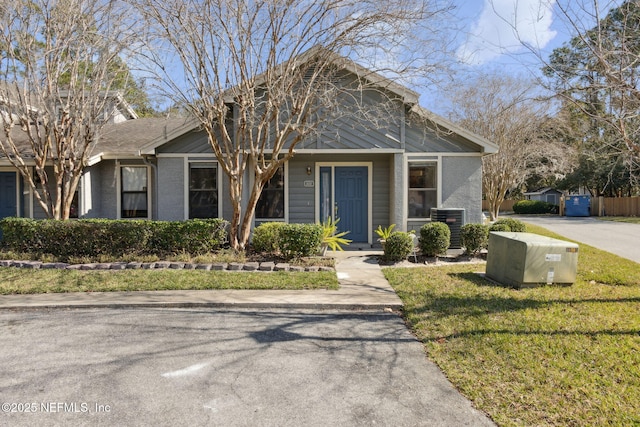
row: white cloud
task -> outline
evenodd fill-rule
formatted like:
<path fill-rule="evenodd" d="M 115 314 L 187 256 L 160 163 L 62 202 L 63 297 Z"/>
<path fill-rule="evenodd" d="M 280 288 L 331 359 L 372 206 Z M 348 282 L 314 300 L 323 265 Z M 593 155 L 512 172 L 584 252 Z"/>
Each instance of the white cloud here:
<path fill-rule="evenodd" d="M 525 49 L 524 44 L 540 49 L 546 46 L 556 35 L 556 31 L 551 28 L 553 20 L 553 10 L 556 0 L 484 0 L 483 9 L 471 27 L 466 39 L 457 51 L 458 58 L 466 63 L 480 65 L 495 59 L 505 54 L 515 53 Z"/>

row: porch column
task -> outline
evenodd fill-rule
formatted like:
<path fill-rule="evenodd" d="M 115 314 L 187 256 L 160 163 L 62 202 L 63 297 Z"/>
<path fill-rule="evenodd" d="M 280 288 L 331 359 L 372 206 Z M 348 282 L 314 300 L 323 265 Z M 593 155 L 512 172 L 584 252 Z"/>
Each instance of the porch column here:
<path fill-rule="evenodd" d="M 396 230 L 401 231 L 407 231 L 407 210 L 406 193 L 405 189 L 406 185 L 406 162 L 402 153 L 397 153 L 393 155 L 391 174 L 390 209 L 390 224 L 396 224 Z"/>

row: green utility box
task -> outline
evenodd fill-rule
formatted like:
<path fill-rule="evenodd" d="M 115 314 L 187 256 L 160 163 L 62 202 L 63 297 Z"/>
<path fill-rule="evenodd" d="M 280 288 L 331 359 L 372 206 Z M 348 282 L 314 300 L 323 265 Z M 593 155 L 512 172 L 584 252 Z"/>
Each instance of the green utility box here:
<path fill-rule="evenodd" d="M 508 286 L 521 287 L 533 287 L 548 284 L 556 284 L 569 285 L 575 282 L 577 270 L 578 248 L 577 244 L 530 233 L 502 232 L 491 232 L 489 238 L 486 271 L 486 276 L 494 281 Z"/>

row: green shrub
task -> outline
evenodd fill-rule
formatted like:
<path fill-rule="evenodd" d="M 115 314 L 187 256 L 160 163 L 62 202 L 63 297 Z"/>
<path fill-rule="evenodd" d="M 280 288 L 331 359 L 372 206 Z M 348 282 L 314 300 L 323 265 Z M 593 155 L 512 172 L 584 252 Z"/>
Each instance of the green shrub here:
<path fill-rule="evenodd" d="M 489 228 L 489 231 L 526 232 L 526 225 L 522 221 L 512 218 L 501 218 L 493 223 Z"/>
<path fill-rule="evenodd" d="M 541 214 L 558 213 L 558 206 L 547 202 L 536 200 L 520 200 L 513 205 L 513 209 L 514 213 L 519 214 Z"/>
<path fill-rule="evenodd" d="M 281 240 L 280 245 L 281 253 L 286 259 L 297 258 L 314 255 L 319 252 L 323 238 L 323 227 L 319 224 L 284 224 L 280 231 Z"/>
<path fill-rule="evenodd" d="M 462 226 L 461 229 L 461 242 L 467 254 L 475 254 L 487 246 L 489 229 L 486 225 L 475 223 L 470 223 Z"/>
<path fill-rule="evenodd" d="M 286 223 L 280 222 L 264 222 L 254 229 L 252 240 L 252 246 L 255 251 L 266 253 L 275 253 L 280 252 L 281 230 Z"/>
<path fill-rule="evenodd" d="M 8 249 L 19 252 L 29 252 L 41 255 L 52 254 L 63 259 L 106 256 L 121 257 L 125 255 L 159 255 L 186 252 L 194 255 L 213 251 L 220 248 L 226 241 L 226 230 L 227 222 L 221 219 L 172 221 L 85 219 L 65 221 L 53 220 L 35 220 L 20 218 L 4 219 L 1 224 L 6 231 L 3 246 Z"/>
<path fill-rule="evenodd" d="M 495 223 L 491 225 L 488 227 L 489 232 L 507 232 L 511 231 L 509 226 L 505 223 Z"/>
<path fill-rule="evenodd" d="M 405 260 L 412 252 L 414 247 L 413 240 L 413 236 L 411 233 L 403 232 L 392 232 L 386 240 L 384 247 L 384 259 L 393 262 Z"/>
<path fill-rule="evenodd" d="M 420 248 L 423 255 L 428 256 L 435 256 L 445 254 L 450 245 L 450 239 L 451 235 L 449 227 L 444 222 L 431 222 L 422 226 L 420 230 Z"/>
<path fill-rule="evenodd" d="M 38 228 L 38 224 L 35 220 L 24 218 L 7 217 L 0 220 L 0 227 L 2 230 L 2 247 L 11 250 L 19 252 L 30 252 L 31 248 L 38 247 L 38 242 L 39 236 L 37 232 Z"/>

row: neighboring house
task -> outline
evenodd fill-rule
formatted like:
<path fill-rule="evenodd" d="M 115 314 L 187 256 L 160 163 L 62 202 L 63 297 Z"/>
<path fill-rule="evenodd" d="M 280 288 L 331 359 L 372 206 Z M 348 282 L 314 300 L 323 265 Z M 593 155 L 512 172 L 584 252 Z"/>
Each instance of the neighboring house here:
<path fill-rule="evenodd" d="M 534 200 L 546 202 L 556 205 L 560 205 L 560 200 L 562 196 L 562 192 L 552 188 L 546 187 L 533 192 L 523 193 L 527 200 Z"/>
<path fill-rule="evenodd" d="M 430 208 L 464 208 L 466 222 L 482 222 L 482 156 L 498 151 L 496 145 L 420 107 L 416 93 L 375 74 L 381 89 L 392 93 L 398 100 L 394 105 L 395 110 L 383 128 L 365 120 L 345 119 L 328 131 L 320 132 L 297 145 L 294 157 L 268 182 L 256 210 L 255 225 L 267 221 L 309 223 L 321 221 L 329 216 L 340 219 L 341 229 L 350 231 L 348 237 L 356 243 L 371 244 L 375 241 L 374 228 L 394 224 L 401 230 L 415 230 L 430 220 Z M 80 184 L 77 209 L 79 218 L 146 218 L 162 220 L 180 220 L 202 217 L 230 218 L 232 210 L 228 194 L 228 180 L 221 170 L 204 133 L 196 123 L 183 119 L 165 119 L 150 118 L 128 120 L 107 125 L 100 140 L 94 148 Z M 6 160 L 0 159 L 0 204 L 4 207 L 0 216 L 15 215 L 38 218 L 42 216 L 32 194 Z M 369 79 L 373 74 L 353 64 L 347 71 Z M 375 95 L 368 102 L 376 102 Z"/>

